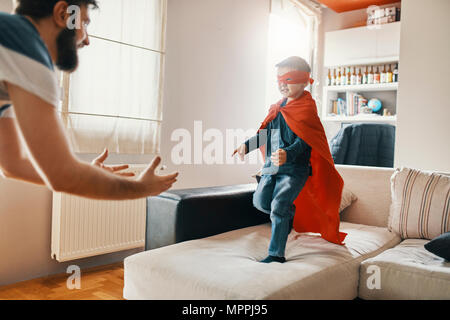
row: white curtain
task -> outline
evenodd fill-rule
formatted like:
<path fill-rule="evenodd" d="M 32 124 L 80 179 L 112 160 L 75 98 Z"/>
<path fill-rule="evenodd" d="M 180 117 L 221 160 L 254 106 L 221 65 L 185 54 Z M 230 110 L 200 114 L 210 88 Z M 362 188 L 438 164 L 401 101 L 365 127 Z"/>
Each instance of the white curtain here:
<path fill-rule="evenodd" d="M 310 65 L 312 69 L 312 77 L 317 81 L 319 77 L 317 65 L 318 29 L 320 21 L 320 6 L 307 0 L 272 0 L 269 27 L 268 62 L 266 96 L 266 104 L 269 105 L 278 101 L 281 97 L 278 89 L 275 65 L 290 56 L 299 56 L 305 59 Z M 317 83 L 316 81 L 312 88 L 306 88 L 312 93 L 317 102 L 318 93 L 315 89 Z"/>
<path fill-rule="evenodd" d="M 62 108 L 62 116 L 67 126 L 75 153 L 99 153 L 106 147 L 112 152 L 123 154 L 154 154 L 160 151 L 160 134 L 162 118 L 162 79 L 164 60 L 164 38 L 166 7 L 166 0 L 99 0 L 100 9 L 91 11 L 91 24 L 88 28 L 91 45 L 79 50 L 80 62 L 78 70 L 72 74 L 66 84 L 70 87 L 67 102 Z"/>

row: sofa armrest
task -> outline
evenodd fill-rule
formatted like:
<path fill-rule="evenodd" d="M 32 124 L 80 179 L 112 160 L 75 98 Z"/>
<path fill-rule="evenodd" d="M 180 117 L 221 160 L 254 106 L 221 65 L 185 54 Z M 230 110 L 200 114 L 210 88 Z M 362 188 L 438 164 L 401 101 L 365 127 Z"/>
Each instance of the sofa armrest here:
<path fill-rule="evenodd" d="M 253 184 L 177 190 L 163 193 L 155 197 L 148 197 L 147 202 L 146 250 L 153 249 L 184 241 L 202 238 L 237 229 L 270 222 L 270 217 L 254 208 L 252 202 L 252 197 L 257 185 Z"/>

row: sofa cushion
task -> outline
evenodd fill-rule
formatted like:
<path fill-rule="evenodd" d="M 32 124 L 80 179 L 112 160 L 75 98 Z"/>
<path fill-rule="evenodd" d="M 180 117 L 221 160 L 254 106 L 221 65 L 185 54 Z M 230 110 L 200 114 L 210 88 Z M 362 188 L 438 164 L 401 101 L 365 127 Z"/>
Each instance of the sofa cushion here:
<path fill-rule="evenodd" d="M 388 223 L 389 211 L 391 200 L 390 187 L 391 189 L 390 178 L 394 172 L 394 168 L 365 167 L 359 166 L 335 165 L 344 182 L 344 189 L 348 189 L 358 198 L 354 202 L 341 213 L 341 220 L 352 223 L 376 226 L 383 227 L 387 227 Z"/>
<path fill-rule="evenodd" d="M 435 238 L 429 242 L 424 245 L 425 249 L 434 254 L 449 261 L 450 261 L 450 232 L 447 232 Z"/>
<path fill-rule="evenodd" d="M 397 169 L 392 176 L 391 181 L 392 204 L 390 210 L 389 225 L 389 229 L 401 235 L 403 239 L 413 238 L 424 239 L 432 239 L 450 230 L 450 177 L 439 173 L 406 168 Z"/>
<path fill-rule="evenodd" d="M 345 187 L 345 184 L 342 192 L 341 201 L 339 209 L 339 212 L 342 213 L 342 211 L 352 204 L 357 198 L 349 189 Z"/>
<path fill-rule="evenodd" d="M 427 251 L 423 246 L 429 241 L 422 239 L 407 239 L 397 246 L 384 252 L 377 256 L 363 261 L 361 265 L 360 274 L 359 297 L 364 299 L 450 299 L 450 263 L 439 257 Z M 379 279 L 375 279 L 374 276 L 379 276 Z"/>
<path fill-rule="evenodd" d="M 340 227 L 341 231 L 348 233 L 344 247 L 328 242 L 315 233 L 297 233 L 293 230 L 289 235 L 286 250 L 287 262 L 264 264 L 257 261 L 266 257 L 270 238 L 270 223 L 241 229 L 206 238 L 184 242 L 136 254 L 125 259 L 124 264 L 124 298 L 129 299 L 354 299 L 357 295 L 360 262 L 398 244 L 401 238 L 384 228 L 342 222 Z"/>

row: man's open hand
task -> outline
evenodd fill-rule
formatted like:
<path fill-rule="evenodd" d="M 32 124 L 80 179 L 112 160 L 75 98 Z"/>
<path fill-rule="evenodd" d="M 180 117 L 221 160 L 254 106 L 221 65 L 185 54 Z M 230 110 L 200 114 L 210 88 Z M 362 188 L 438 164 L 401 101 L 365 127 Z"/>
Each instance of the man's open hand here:
<path fill-rule="evenodd" d="M 126 177 L 133 177 L 135 173 L 127 172 L 119 172 L 121 171 L 129 168 L 129 165 L 108 166 L 104 165 L 104 162 L 108 156 L 108 149 L 105 149 L 104 152 L 92 161 L 91 164 L 98 167 L 115 174 Z"/>
<path fill-rule="evenodd" d="M 271 160 L 274 165 L 279 167 L 285 164 L 287 160 L 287 155 L 286 151 L 282 149 L 278 149 L 278 150 L 271 154 Z"/>
<path fill-rule="evenodd" d="M 143 184 L 146 190 L 150 196 L 155 196 L 171 188 L 173 184 L 178 180 L 176 180 L 178 173 L 173 174 L 164 176 L 159 176 L 154 173 L 161 161 L 161 159 L 158 155 L 152 162 L 146 170 L 138 177 L 137 181 Z"/>

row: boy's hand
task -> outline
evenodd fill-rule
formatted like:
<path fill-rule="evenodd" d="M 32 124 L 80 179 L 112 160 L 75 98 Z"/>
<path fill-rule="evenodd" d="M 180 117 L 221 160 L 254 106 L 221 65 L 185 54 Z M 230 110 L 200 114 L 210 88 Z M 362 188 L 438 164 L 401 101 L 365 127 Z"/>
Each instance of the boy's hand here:
<path fill-rule="evenodd" d="M 247 152 L 247 148 L 245 144 L 242 144 L 233 152 L 232 157 L 237 153 L 241 161 L 244 161 L 244 158 Z"/>
<path fill-rule="evenodd" d="M 287 160 L 287 155 L 286 151 L 282 149 L 278 149 L 276 152 L 272 153 L 271 158 L 271 160 L 274 165 L 279 167 L 285 164 Z"/>

